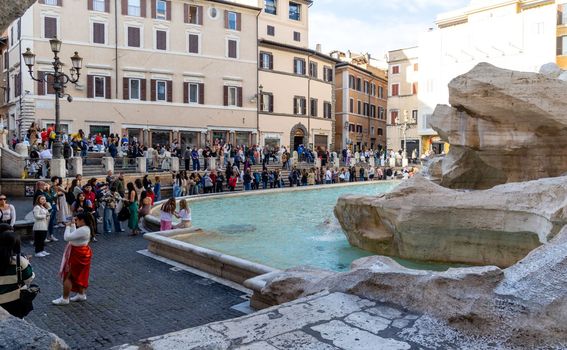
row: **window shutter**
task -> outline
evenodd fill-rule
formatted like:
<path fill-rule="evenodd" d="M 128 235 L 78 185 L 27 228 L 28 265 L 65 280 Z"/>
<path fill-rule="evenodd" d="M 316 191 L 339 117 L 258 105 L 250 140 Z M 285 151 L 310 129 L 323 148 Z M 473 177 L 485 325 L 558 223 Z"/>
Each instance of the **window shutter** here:
<path fill-rule="evenodd" d="M 121 3 L 122 15 L 128 15 L 128 0 L 122 0 Z"/>
<path fill-rule="evenodd" d="M 173 92 L 172 85 L 172 81 L 167 81 L 167 100 L 168 102 L 172 102 L 172 96 Z"/>
<path fill-rule="evenodd" d="M 302 60 L 302 70 L 301 74 L 304 75 L 306 74 L 306 64 L 305 60 Z"/>
<path fill-rule="evenodd" d="M 62 6 L 62 0 L 57 0 L 57 4 L 58 6 Z"/>
<path fill-rule="evenodd" d="M 105 90 L 106 88 L 105 94 L 105 98 L 107 99 L 111 99 L 111 77 L 107 76 L 106 78 L 105 76 Z"/>
<path fill-rule="evenodd" d="M 167 48 L 167 32 L 165 31 L 157 30 L 156 33 L 156 49 L 161 50 L 166 50 Z"/>
<path fill-rule="evenodd" d="M 263 68 L 264 66 L 264 53 L 260 53 L 260 58 L 259 56 L 260 62 L 260 68 Z"/>
<path fill-rule="evenodd" d="M 151 0 L 151 18 L 155 19 L 156 17 L 156 0 Z"/>
<path fill-rule="evenodd" d="M 55 38 L 57 35 L 57 19 L 52 17 L 44 17 L 44 37 L 47 38 Z"/>
<path fill-rule="evenodd" d="M 152 79 L 150 80 L 151 84 L 151 101 L 156 101 L 156 80 L 154 79 Z"/>
<path fill-rule="evenodd" d="M 272 113 L 273 113 L 274 109 L 274 97 L 273 95 L 269 95 L 269 112 Z"/>
<path fill-rule="evenodd" d="M 224 94 L 223 98 L 223 102 L 224 106 L 228 106 L 228 86 L 224 86 L 223 89 Z"/>
<path fill-rule="evenodd" d="M 203 6 L 197 6 L 197 18 L 198 16 L 197 22 L 199 25 L 203 25 Z"/>
<path fill-rule="evenodd" d="M 306 115 L 307 114 L 306 107 L 306 102 L 305 98 L 303 98 L 299 101 L 301 101 L 301 113 L 302 115 Z"/>
<path fill-rule="evenodd" d="M 88 3 L 88 10 L 93 10 L 93 0 L 89 0 L 87 1 Z"/>
<path fill-rule="evenodd" d="M 229 18 L 228 14 L 229 12 L 230 11 L 226 10 L 224 12 L 224 21 L 225 29 L 228 29 L 229 27 Z"/>
<path fill-rule="evenodd" d="M 94 88 L 93 90 L 94 79 L 92 75 L 87 75 L 87 97 L 89 98 L 93 98 L 94 96 Z"/>
<path fill-rule="evenodd" d="M 110 0 L 105 0 L 105 12 L 110 13 Z"/>
<path fill-rule="evenodd" d="M 269 54 L 269 60 L 270 58 L 269 65 L 269 69 L 272 70 L 273 70 L 273 62 L 274 64 L 273 60 L 274 62 L 273 55 L 271 54 Z"/>
<path fill-rule="evenodd" d="M 185 3 L 184 6 L 184 23 L 189 23 L 189 4 Z"/>
<path fill-rule="evenodd" d="M 166 1 L 166 19 L 169 21 L 171 21 L 171 1 Z"/>
<path fill-rule="evenodd" d="M 129 100 L 129 80 L 131 79 L 123 77 L 123 99 L 125 100 Z"/>
<path fill-rule="evenodd" d="M 205 91 L 205 87 L 204 83 L 199 83 L 199 92 L 198 103 L 202 105 L 204 105 Z"/>
<path fill-rule="evenodd" d="M 140 82 L 141 87 L 140 88 L 140 94 L 141 94 L 140 98 L 142 101 L 146 101 L 147 99 L 146 83 L 146 79 L 141 79 Z"/>
<path fill-rule="evenodd" d="M 105 43 L 105 25 L 102 23 L 95 23 L 97 22 L 93 23 L 93 41 L 94 43 L 103 44 Z"/>
<path fill-rule="evenodd" d="M 242 87 L 238 87 L 237 90 L 237 103 L 238 107 L 242 107 L 243 105 L 243 91 Z"/>
<path fill-rule="evenodd" d="M 40 71 L 39 73 L 38 71 L 38 79 L 42 80 L 39 82 L 38 83 L 38 95 L 45 95 L 45 83 L 43 82 L 44 76 L 44 72 Z"/>
<path fill-rule="evenodd" d="M 234 40 L 228 40 L 228 57 L 231 58 L 237 58 L 237 42 Z"/>
<path fill-rule="evenodd" d="M 298 107 L 298 98 L 294 98 L 293 101 L 293 107 L 294 113 L 295 115 L 299 114 Z"/>
<path fill-rule="evenodd" d="M 198 53 L 199 51 L 199 36 L 195 34 L 189 34 L 189 53 Z"/>
<path fill-rule="evenodd" d="M 183 103 L 189 103 L 189 84 L 188 82 L 184 82 L 183 85 Z"/>
<path fill-rule="evenodd" d="M 241 31 L 241 13 L 238 13 L 236 14 L 237 18 L 236 25 L 236 29 L 237 31 Z"/>
<path fill-rule="evenodd" d="M 38 3 L 41 4 L 45 4 L 44 0 L 38 0 Z"/>
<path fill-rule="evenodd" d="M 147 8 L 146 4 L 146 0 L 140 0 L 141 12 L 140 10 L 141 14 L 141 17 L 146 17 L 146 12 Z"/>

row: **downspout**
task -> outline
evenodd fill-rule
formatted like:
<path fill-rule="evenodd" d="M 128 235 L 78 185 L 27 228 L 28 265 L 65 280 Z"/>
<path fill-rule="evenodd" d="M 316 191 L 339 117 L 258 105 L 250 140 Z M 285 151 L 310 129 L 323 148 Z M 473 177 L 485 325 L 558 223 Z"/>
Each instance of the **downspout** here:
<path fill-rule="evenodd" d="M 261 9 L 256 16 L 256 43 L 257 53 L 256 58 L 257 62 L 256 67 L 257 78 L 257 82 L 256 86 L 257 92 L 256 96 L 257 96 L 256 110 L 257 122 L 257 136 L 256 143 L 259 147 L 261 138 L 259 123 L 260 107 L 261 104 L 260 99 L 261 98 L 259 89 L 260 83 L 259 72 L 260 74 L 259 59 L 259 53 L 260 55 L 259 48 L 259 17 L 261 13 Z"/>
<path fill-rule="evenodd" d="M 311 114 L 311 98 L 310 91 L 311 83 L 310 64 L 310 60 L 313 54 L 309 54 L 308 56 L 306 69 L 308 77 L 307 96 L 306 107 L 308 120 L 307 137 L 307 146 L 309 146 L 311 133 L 311 126 L 310 128 L 311 117 L 310 112 Z M 315 143 L 313 141 L 313 148 L 315 147 Z"/>
<path fill-rule="evenodd" d="M 115 22 L 115 98 L 118 99 L 118 79 L 119 81 L 118 74 L 118 19 L 117 6 L 118 0 L 114 0 Z M 123 133 L 121 129 L 120 134 Z"/>
<path fill-rule="evenodd" d="M 19 101 L 20 111 L 18 120 L 16 120 L 16 125 L 17 129 L 16 129 L 18 137 L 21 138 L 22 136 L 21 123 L 22 125 L 23 103 L 23 96 L 25 96 L 23 93 L 23 87 L 22 64 L 22 47 L 21 20 L 20 16 L 18 26 L 19 46 L 18 50 L 19 54 L 19 77 L 20 91 Z"/>

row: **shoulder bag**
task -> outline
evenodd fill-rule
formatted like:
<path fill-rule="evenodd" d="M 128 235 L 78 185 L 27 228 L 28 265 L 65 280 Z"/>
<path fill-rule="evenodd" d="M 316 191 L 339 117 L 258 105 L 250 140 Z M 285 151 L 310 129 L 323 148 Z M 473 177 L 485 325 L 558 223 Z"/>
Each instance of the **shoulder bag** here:
<path fill-rule="evenodd" d="M 37 295 L 40 291 L 39 285 L 34 284 L 30 284 L 27 288 L 23 288 L 25 284 L 22 278 L 22 270 L 20 262 L 20 254 L 18 253 L 16 257 L 16 264 L 17 282 L 20 289 L 20 297 L 17 301 L 19 305 L 15 311 L 13 315 L 17 317 L 22 318 L 28 315 L 33 309 L 33 301 Z"/>

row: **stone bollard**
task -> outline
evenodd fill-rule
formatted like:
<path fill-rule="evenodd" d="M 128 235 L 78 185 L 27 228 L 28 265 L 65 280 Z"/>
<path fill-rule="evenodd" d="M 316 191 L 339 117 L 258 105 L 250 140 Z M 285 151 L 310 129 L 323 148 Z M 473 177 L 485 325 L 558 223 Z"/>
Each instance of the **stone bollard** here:
<path fill-rule="evenodd" d="M 172 157 L 170 158 L 171 162 L 171 165 L 170 170 L 173 172 L 179 172 L 180 168 L 180 161 L 178 157 Z"/>
<path fill-rule="evenodd" d="M 114 173 L 115 162 L 113 157 L 103 157 L 102 160 L 102 164 L 104 168 L 105 172 L 111 171 Z"/>
<path fill-rule="evenodd" d="M 69 176 L 71 176 L 82 175 L 83 171 L 83 162 L 81 157 L 73 157 L 68 160 L 70 166 L 69 167 Z"/>
<path fill-rule="evenodd" d="M 146 163 L 146 158 L 144 157 L 137 157 L 136 160 L 136 169 L 137 173 L 144 174 L 147 172 Z"/>
<path fill-rule="evenodd" d="M 64 159 L 51 159 L 49 165 L 50 163 L 50 177 L 57 176 L 62 178 L 66 178 L 67 177 L 66 166 L 66 160 Z"/>

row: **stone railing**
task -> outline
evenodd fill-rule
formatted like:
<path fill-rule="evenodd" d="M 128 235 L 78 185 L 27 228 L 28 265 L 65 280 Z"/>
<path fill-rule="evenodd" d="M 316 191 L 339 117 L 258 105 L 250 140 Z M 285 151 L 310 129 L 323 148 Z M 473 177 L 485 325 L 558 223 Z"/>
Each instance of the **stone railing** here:
<path fill-rule="evenodd" d="M 2 147 L 0 150 L 0 161 L 1 177 L 10 178 L 21 178 L 26 168 L 26 157 L 19 154 L 13 151 L 6 147 Z"/>

